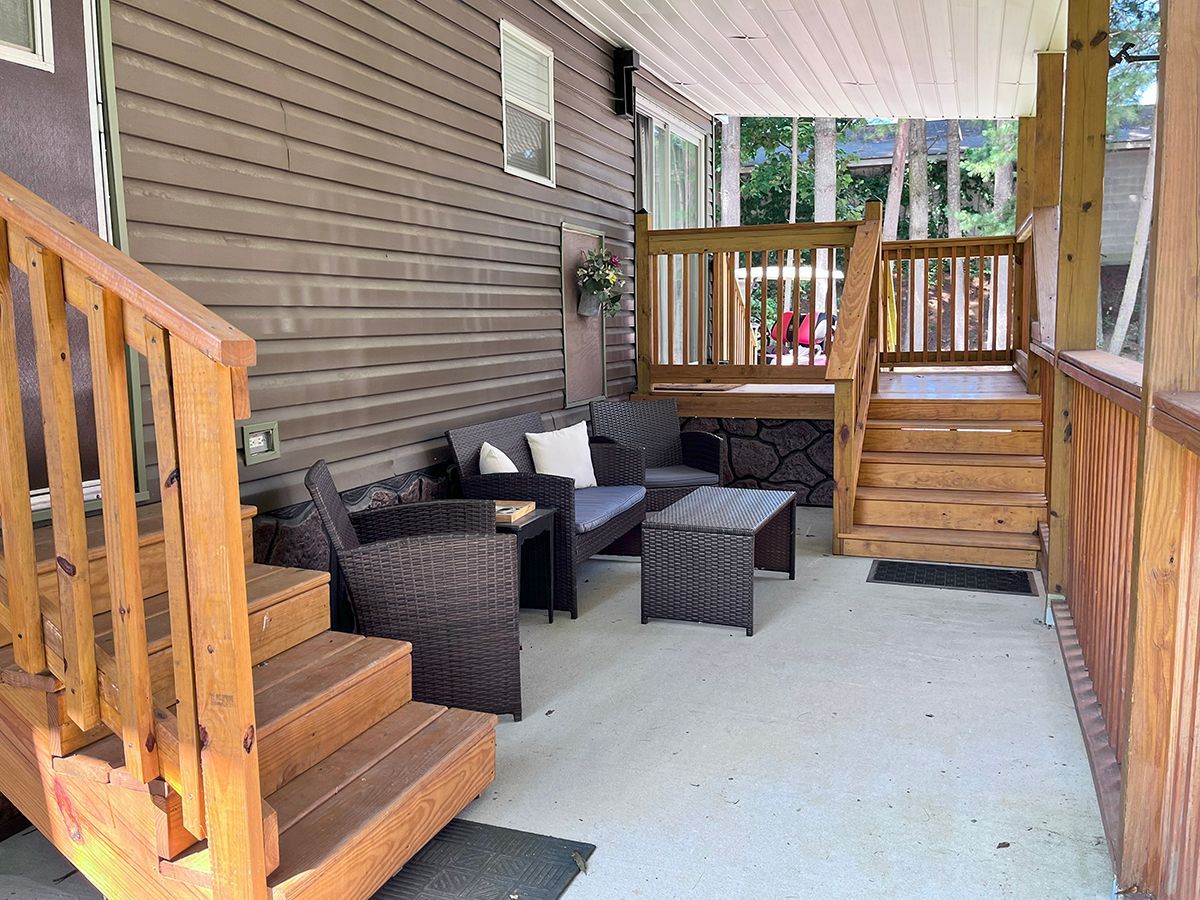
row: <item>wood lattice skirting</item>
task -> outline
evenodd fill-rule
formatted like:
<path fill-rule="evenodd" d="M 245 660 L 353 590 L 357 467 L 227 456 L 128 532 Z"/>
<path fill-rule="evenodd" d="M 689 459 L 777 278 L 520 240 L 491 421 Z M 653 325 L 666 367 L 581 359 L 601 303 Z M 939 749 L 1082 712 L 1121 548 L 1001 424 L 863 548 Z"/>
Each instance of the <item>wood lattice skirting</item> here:
<path fill-rule="evenodd" d="M 1120 861 L 1120 834 L 1121 770 L 1114 751 L 1108 740 L 1105 720 L 1084 661 L 1077 631 L 1069 608 L 1065 600 L 1052 600 L 1051 605 L 1068 681 L 1076 710 L 1092 774 L 1109 852 L 1115 867 Z"/>

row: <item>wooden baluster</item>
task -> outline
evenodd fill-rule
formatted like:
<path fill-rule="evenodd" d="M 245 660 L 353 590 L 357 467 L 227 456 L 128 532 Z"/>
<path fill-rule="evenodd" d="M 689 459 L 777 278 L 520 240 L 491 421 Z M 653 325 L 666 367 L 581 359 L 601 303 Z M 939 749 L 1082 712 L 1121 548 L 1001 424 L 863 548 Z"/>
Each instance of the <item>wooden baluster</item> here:
<path fill-rule="evenodd" d="M 10 280 L 9 251 L 6 222 L 0 218 L 0 457 L 6 461 L 7 473 L 0 481 L 0 527 L 3 539 L 4 568 L 15 663 L 27 673 L 41 673 L 47 667 L 36 568 L 23 414 L 22 410 L 13 299 Z"/>
<path fill-rule="evenodd" d="M 667 365 L 674 365 L 675 331 L 674 325 L 675 321 L 674 312 L 676 297 L 674 274 L 675 253 L 670 253 L 667 257 L 667 299 L 666 310 L 667 318 L 666 322 L 667 328 Z"/>
<path fill-rule="evenodd" d="M 828 358 L 830 348 L 835 340 L 834 317 L 834 280 L 832 276 L 826 279 L 825 317 L 826 339 L 826 357 Z M 815 315 L 811 321 L 810 336 L 815 333 Z M 848 263 L 848 252 L 843 255 Z"/>
<path fill-rule="evenodd" d="M 233 416 L 230 371 L 182 341 L 171 341 L 170 354 L 182 504 L 185 523 L 185 563 L 192 610 L 191 622 L 198 719 L 207 736 L 202 750 L 206 825 L 217 899 L 265 900 L 267 887 L 249 633 L 236 451 L 229 426 Z"/>
<path fill-rule="evenodd" d="M 1016 276 L 1016 264 L 1015 260 L 1016 246 L 1015 243 L 1009 245 L 1006 265 L 1007 271 L 1008 292 L 1005 299 L 1007 306 L 1006 314 L 1008 323 L 1006 344 L 1007 358 L 1015 361 L 1015 350 L 1019 344 L 1016 338 L 1016 331 L 1020 328 L 1016 300 L 1019 290 L 1019 280 Z"/>
<path fill-rule="evenodd" d="M 681 364 L 688 366 L 691 362 L 691 267 L 692 254 L 681 254 L 682 274 L 682 307 L 681 314 L 682 336 L 682 355 Z"/>
<path fill-rule="evenodd" d="M 754 250 L 746 251 L 746 262 L 745 291 L 743 300 L 745 308 L 744 317 L 746 336 L 746 354 L 745 361 L 748 365 L 755 357 L 753 350 L 752 309 L 752 267 Z"/>
<path fill-rule="evenodd" d="M 661 363 L 661 321 L 662 311 L 660 307 L 659 285 L 661 274 L 661 259 L 657 254 L 649 257 L 646 266 L 650 300 L 649 304 L 650 308 L 648 320 L 651 324 L 651 347 L 648 356 L 656 365 Z M 642 389 L 647 391 L 651 388 L 648 382 Z"/>
<path fill-rule="evenodd" d="M 940 363 L 942 359 L 943 319 L 943 312 L 945 304 L 945 298 L 943 288 L 943 247 L 939 244 L 936 256 L 936 270 L 935 289 L 936 293 L 935 312 L 936 319 L 935 328 L 935 340 L 936 344 L 934 360 Z"/>
<path fill-rule="evenodd" d="M 802 249 L 798 248 L 793 251 L 792 303 L 793 313 L 791 323 L 791 332 L 792 362 L 794 366 L 800 364 L 800 350 L 798 340 L 800 316 L 800 278 Z M 816 270 L 815 249 L 810 249 L 811 270 L 814 274 Z"/>
<path fill-rule="evenodd" d="M 761 256 L 761 274 L 760 281 L 761 287 L 760 302 L 759 341 L 759 353 L 756 359 L 756 363 L 761 365 L 766 363 L 768 336 L 768 309 L 769 279 L 768 275 L 769 251 L 763 250 Z"/>
<path fill-rule="evenodd" d="M 957 302 L 958 280 L 958 251 L 956 247 L 950 247 L 950 293 L 949 306 L 950 310 L 949 335 L 949 358 L 954 360 L 954 355 L 957 350 Z"/>
<path fill-rule="evenodd" d="M 179 651 L 172 654 L 175 691 L 183 822 L 186 829 L 197 838 L 205 837 L 204 797 L 201 764 L 201 742 L 198 725 L 191 619 L 192 613 L 184 553 L 185 539 L 183 514 L 179 486 L 178 452 L 171 381 L 170 338 L 161 328 L 147 320 L 143 323 L 155 433 L 164 535 L 172 643 Z"/>
<path fill-rule="evenodd" d="M 999 295 L 1000 280 L 999 255 L 999 248 L 993 244 L 992 249 L 992 317 L 991 342 L 992 358 L 996 358 L 999 348 L 999 337 L 998 333 L 1000 320 Z"/>
<path fill-rule="evenodd" d="M 930 289 L 929 268 L 930 252 L 926 247 L 923 252 L 922 330 L 921 349 L 921 358 L 922 362 L 928 361 L 929 325 L 929 299 Z"/>
<path fill-rule="evenodd" d="M 90 349 L 107 566 L 115 660 L 118 672 L 120 725 L 126 768 L 133 777 L 144 783 L 159 775 L 152 705 L 152 692 L 147 642 L 134 479 L 123 301 L 89 278 L 84 285 Z"/>
<path fill-rule="evenodd" d="M 779 250 L 777 254 L 776 315 L 774 330 L 776 334 L 776 365 L 782 365 L 784 352 L 785 336 L 782 325 L 787 311 L 785 307 L 784 272 L 786 261 L 785 251 Z"/>
<path fill-rule="evenodd" d="M 51 501 L 59 603 L 67 693 L 66 700 L 69 717 L 84 731 L 92 729 L 100 722 L 91 588 L 73 382 L 61 259 L 30 238 L 26 243 L 30 295 Z"/>
<path fill-rule="evenodd" d="M 722 299 L 725 288 L 725 283 L 723 279 L 724 267 L 724 253 L 720 251 L 715 251 L 712 256 L 712 364 L 719 364 L 723 356 L 721 341 L 722 311 L 723 303 Z"/>

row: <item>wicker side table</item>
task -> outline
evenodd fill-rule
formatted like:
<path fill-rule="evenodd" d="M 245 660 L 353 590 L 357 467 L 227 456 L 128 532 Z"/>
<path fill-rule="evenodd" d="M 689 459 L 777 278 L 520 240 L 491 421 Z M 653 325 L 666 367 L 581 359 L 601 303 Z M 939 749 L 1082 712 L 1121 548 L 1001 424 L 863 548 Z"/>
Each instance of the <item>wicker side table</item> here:
<path fill-rule="evenodd" d="M 643 625 L 652 617 L 744 627 L 748 637 L 754 633 L 754 569 L 786 572 L 795 579 L 795 492 L 771 491 L 705 486 L 699 488 L 662 511 L 647 514 L 643 527 L 641 611 Z"/>

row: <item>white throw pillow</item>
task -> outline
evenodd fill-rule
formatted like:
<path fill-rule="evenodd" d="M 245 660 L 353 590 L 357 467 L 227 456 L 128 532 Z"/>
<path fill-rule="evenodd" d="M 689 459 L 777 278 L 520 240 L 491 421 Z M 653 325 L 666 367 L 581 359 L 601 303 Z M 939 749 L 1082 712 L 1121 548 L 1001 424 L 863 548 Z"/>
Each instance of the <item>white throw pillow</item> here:
<path fill-rule="evenodd" d="M 484 442 L 480 448 L 479 470 L 482 475 L 519 472 L 517 467 L 505 453 L 489 443 Z"/>
<path fill-rule="evenodd" d="M 530 447 L 536 473 L 564 476 L 574 479 L 576 488 L 585 488 L 597 486 L 590 450 L 586 422 L 580 422 L 566 428 L 554 431 L 538 433 L 526 433 L 526 438 Z"/>

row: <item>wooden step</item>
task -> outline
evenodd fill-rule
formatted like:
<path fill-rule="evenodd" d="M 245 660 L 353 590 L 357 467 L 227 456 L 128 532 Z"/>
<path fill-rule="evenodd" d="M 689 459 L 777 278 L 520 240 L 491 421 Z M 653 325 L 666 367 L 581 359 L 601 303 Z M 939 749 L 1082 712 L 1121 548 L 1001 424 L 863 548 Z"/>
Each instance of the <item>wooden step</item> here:
<path fill-rule="evenodd" d="M 150 597 L 167 591 L 165 550 L 161 504 L 153 503 L 138 507 L 138 526 L 143 596 Z M 100 613 L 110 609 L 107 566 L 102 515 L 94 514 L 85 519 L 93 612 Z M 47 524 L 34 530 L 39 592 L 57 597 L 56 560 L 51 526 Z M 241 506 L 243 551 L 246 560 L 253 560 L 253 516 L 257 513 L 254 506 Z M 4 576 L 3 555 L 0 551 L 0 581 Z"/>
<path fill-rule="evenodd" d="M 328 572 L 250 564 L 246 570 L 252 662 L 258 664 L 326 631 L 329 626 Z M 147 643 L 150 660 L 151 686 L 156 702 L 165 707 L 174 704 L 174 678 L 168 593 L 160 593 L 145 600 Z M 106 611 L 93 618 L 97 644 L 111 655 L 114 651 L 111 613 Z M 59 606 L 48 598 L 43 598 L 43 615 L 57 626 L 60 615 Z"/>
<path fill-rule="evenodd" d="M 1046 515 L 1046 497 L 1039 493 L 940 490 L 920 488 L 886 488 L 862 486 L 856 491 L 854 517 L 855 525 L 897 526 L 1033 533 Z"/>
<path fill-rule="evenodd" d="M 1037 563 L 1038 540 L 1035 534 L 906 527 L 860 525 L 856 524 L 851 531 L 841 534 L 844 554 L 856 556 L 956 563 L 1017 568 L 1035 568 Z"/>
<path fill-rule="evenodd" d="M 970 454 L 863 451 L 858 482 L 860 486 L 932 488 L 955 490 L 1023 492 L 1041 492 L 1045 487 L 1045 462 L 1041 456 L 974 453 Z"/>
<path fill-rule="evenodd" d="M 274 900 L 335 897 L 353 900 L 369 897 L 495 778 L 495 716 L 411 701 L 354 738 L 320 763 L 287 783 L 264 800 L 277 817 L 279 864 L 268 880 Z M 206 844 L 198 844 L 178 859 L 159 866 L 164 875 L 203 887 L 211 884 L 209 854 Z"/>
<path fill-rule="evenodd" d="M 495 770 L 495 715 L 410 703 L 342 747 L 323 762 L 267 798 L 278 814 L 280 827 L 280 866 L 269 879 L 273 900 L 338 897 L 350 900 L 369 897 L 492 781 Z"/>
<path fill-rule="evenodd" d="M 868 407 L 871 419 L 942 420 L 961 420 L 965 419 L 994 421 L 1007 420 L 1030 421 L 1041 417 L 1041 400 L 1039 396 L 1018 394 L 946 399 L 929 399 L 914 395 L 895 394 L 890 392 L 886 394 L 874 394 Z"/>
<path fill-rule="evenodd" d="M 934 420 L 868 420 L 863 447 L 867 451 L 899 451 L 1040 455 L 1044 446 L 1041 422 L 1009 421 L 961 420 L 941 422 Z"/>

